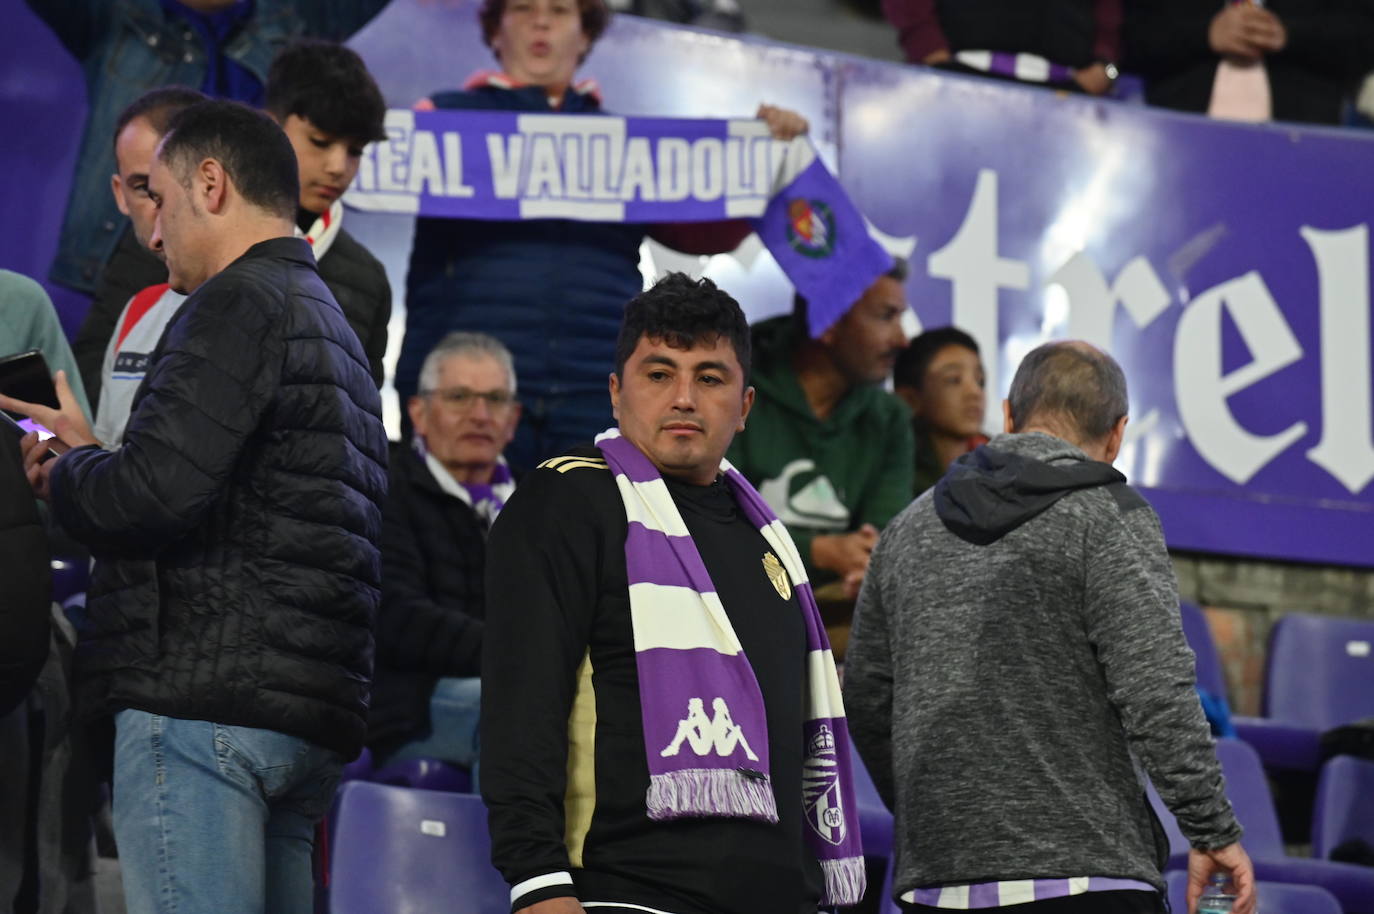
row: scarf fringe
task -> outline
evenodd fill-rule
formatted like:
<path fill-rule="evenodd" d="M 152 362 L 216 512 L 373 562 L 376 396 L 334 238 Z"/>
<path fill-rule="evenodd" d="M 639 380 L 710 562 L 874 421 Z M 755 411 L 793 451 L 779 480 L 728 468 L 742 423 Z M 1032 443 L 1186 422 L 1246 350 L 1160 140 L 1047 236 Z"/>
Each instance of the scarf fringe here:
<path fill-rule="evenodd" d="M 866 875 L 864 858 L 860 856 L 835 859 L 824 859 L 820 861 L 825 883 L 822 905 L 855 905 L 862 899 L 866 886 Z"/>
<path fill-rule="evenodd" d="M 688 817 L 721 816 L 742 817 L 777 824 L 778 816 L 770 780 L 765 777 L 751 777 L 732 769 L 688 769 L 651 775 L 647 798 L 647 814 L 652 821 L 663 821 Z"/>

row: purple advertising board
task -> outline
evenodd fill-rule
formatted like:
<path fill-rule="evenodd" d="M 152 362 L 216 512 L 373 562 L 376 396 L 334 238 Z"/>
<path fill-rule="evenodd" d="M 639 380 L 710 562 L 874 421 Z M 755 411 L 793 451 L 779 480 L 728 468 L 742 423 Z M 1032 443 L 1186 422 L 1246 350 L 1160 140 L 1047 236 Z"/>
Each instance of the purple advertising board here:
<path fill-rule="evenodd" d="M 1371 406 L 1369 223 L 1374 216 L 1374 135 L 1282 125 L 1246 126 L 822 52 L 619 17 L 582 69 L 600 82 L 609 112 L 666 117 L 749 117 L 760 101 L 795 108 L 809 119 L 818 152 L 892 250 L 911 252 L 910 303 L 922 327 L 958 323 L 980 339 L 990 374 L 989 432 L 1000 429 L 1000 401 L 1020 356 L 1045 339 L 1075 337 L 1100 343 L 1122 361 L 1131 385 L 1130 439 L 1117 464 L 1157 507 L 1171 547 L 1220 553 L 1374 567 L 1374 410 Z M 375 73 L 390 105 L 401 108 L 494 62 L 481 43 L 471 0 L 396 0 L 351 42 Z M 6 207 L 0 265 L 42 276 L 55 245 L 53 219 L 72 151 L 65 142 L 39 156 L 29 143 L 3 154 L 22 206 Z M 6 122 L 29 121 L 24 105 L 42 104 L 44 135 L 73 137 L 80 105 L 55 105 L 50 97 L 81 98 L 73 67 L 51 40 L 23 41 L 1 65 L 0 102 Z M 733 254 L 703 260 L 645 244 L 645 274 L 677 269 L 710 275 L 738 297 L 753 319 L 789 308 L 792 289 L 765 248 L 753 237 Z M 397 301 L 388 363 L 393 365 L 404 323 L 403 291 L 414 217 L 350 210 L 347 227 L 385 263 Z M 66 304 L 68 327 L 80 317 Z"/>
<path fill-rule="evenodd" d="M 1370 220 L 1374 215 L 1374 137 L 1345 131 L 1221 124 L 1196 117 L 881 66 L 848 66 L 843 69 L 840 176 L 858 205 L 884 232 L 918 239 L 908 296 L 925 327 L 955 322 L 987 345 L 990 391 L 1001 396 L 1021 356 L 1044 339 L 1071 337 L 1097 342 L 1120 359 L 1131 385 L 1131 423 L 1119 466 L 1156 506 L 1174 548 L 1374 566 L 1374 438 L 1371 434 Z"/>

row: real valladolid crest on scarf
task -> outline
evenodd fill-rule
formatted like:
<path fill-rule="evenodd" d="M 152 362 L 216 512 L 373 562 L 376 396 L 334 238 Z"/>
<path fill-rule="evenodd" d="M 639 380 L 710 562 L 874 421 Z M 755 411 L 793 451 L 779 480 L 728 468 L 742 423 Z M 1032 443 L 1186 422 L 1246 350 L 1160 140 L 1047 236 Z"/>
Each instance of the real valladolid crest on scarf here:
<path fill-rule="evenodd" d="M 648 816 L 656 820 L 709 816 L 750 818 L 772 823 L 778 820 L 769 767 L 766 712 L 758 684 L 697 550 L 660 474 L 646 456 L 612 428 L 595 439 L 612 471 L 624 503 L 628 525 L 625 550 L 650 785 L 647 796 Z M 781 594 L 790 586 L 803 612 L 808 640 L 804 727 L 803 805 L 809 845 L 820 862 L 825 878 L 824 904 L 855 904 L 864 894 L 865 876 L 850 763 L 849 736 L 834 662 L 810 584 L 791 538 L 758 493 L 726 460 L 720 466 L 737 504 L 766 540 L 787 576 L 769 574 Z"/>

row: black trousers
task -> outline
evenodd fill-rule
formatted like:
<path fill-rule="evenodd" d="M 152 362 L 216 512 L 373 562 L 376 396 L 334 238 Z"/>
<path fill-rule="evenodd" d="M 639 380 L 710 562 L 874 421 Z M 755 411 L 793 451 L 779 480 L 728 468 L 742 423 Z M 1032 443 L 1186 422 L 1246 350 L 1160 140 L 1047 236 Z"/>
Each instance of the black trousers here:
<path fill-rule="evenodd" d="M 1158 893 L 1132 890 L 1092 892 L 1001 907 L 977 909 L 978 914 L 993 914 L 998 911 L 1007 914 L 1163 914 L 1165 909 L 1162 897 Z M 899 902 L 903 911 L 913 914 L 949 914 L 949 909 Z"/>

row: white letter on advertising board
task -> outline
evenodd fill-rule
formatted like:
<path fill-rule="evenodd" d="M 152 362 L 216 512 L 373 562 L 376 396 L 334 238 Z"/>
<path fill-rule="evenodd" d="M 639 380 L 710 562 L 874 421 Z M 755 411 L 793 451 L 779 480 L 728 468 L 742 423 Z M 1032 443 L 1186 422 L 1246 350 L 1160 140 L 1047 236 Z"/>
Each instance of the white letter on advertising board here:
<path fill-rule="evenodd" d="M 1205 291 L 1187 307 L 1177 327 L 1174 349 L 1174 385 L 1180 419 L 1196 450 L 1214 469 L 1241 485 L 1305 433 L 1308 425 L 1300 420 L 1277 434 L 1265 436 L 1252 434 L 1238 423 L 1227 405 L 1228 398 L 1302 358 L 1303 351 L 1258 272 L 1254 271 Z M 1252 358 L 1248 365 L 1223 374 L 1222 333 L 1224 309 L 1231 316 Z"/>
<path fill-rule="evenodd" d="M 1308 458 L 1329 472 L 1354 494 L 1363 490 L 1374 476 L 1374 432 L 1371 414 L 1371 354 L 1369 249 L 1368 226 L 1360 225 L 1341 231 L 1325 231 L 1303 226 L 1299 232 L 1311 248 L 1317 265 L 1320 284 L 1322 408 L 1322 437 L 1318 445 L 1307 452 Z"/>

